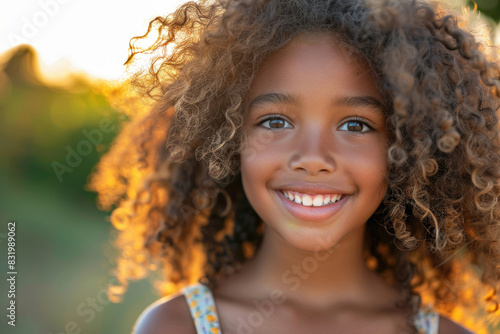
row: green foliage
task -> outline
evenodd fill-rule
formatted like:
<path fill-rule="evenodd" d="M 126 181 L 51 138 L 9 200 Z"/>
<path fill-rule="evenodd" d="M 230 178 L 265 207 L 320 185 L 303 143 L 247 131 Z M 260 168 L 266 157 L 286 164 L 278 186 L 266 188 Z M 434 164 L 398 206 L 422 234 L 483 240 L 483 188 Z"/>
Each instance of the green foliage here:
<path fill-rule="evenodd" d="M 474 8 L 474 2 L 477 4 L 478 10 L 480 12 L 490 17 L 497 22 L 500 22 L 500 1 L 498 0 L 477 0 L 475 1 L 468 1 L 467 4 L 470 8 Z"/>
<path fill-rule="evenodd" d="M 108 149 L 109 145 L 119 130 L 120 118 L 119 113 L 112 109 L 105 97 L 89 83 L 82 79 L 77 79 L 67 83 L 64 88 L 51 87 L 40 81 L 36 75 L 36 55 L 33 49 L 24 46 L 19 48 L 4 66 L 2 79 L 4 83 L 0 89 L 0 129 L 2 136 L 0 143 L 0 153 L 3 167 L 12 173 L 32 181 L 50 180 L 59 188 L 80 197 L 96 196 L 84 191 L 88 175 L 102 154 Z"/>
<path fill-rule="evenodd" d="M 139 282 L 131 288 L 121 304 L 110 303 L 104 295 L 107 282 L 112 282 L 110 257 L 114 256 L 109 234 L 111 227 L 107 219 L 109 214 L 97 211 L 95 200 L 96 194 L 85 190 L 88 175 L 120 129 L 121 115 L 111 107 L 106 97 L 91 83 L 84 78 L 75 78 L 58 87 L 44 83 L 38 76 L 36 53 L 31 47 L 23 46 L 15 50 L 3 66 L 0 76 L 0 218 L 2 225 L 0 232 L 0 247 L 6 246 L 7 221 L 16 220 L 16 251 L 18 272 L 16 284 L 17 319 L 15 331 L 3 321 L 0 325 L 0 333 L 70 333 L 129 333 L 140 312 L 158 296 L 152 295 L 149 282 Z M 53 166 L 63 166 L 64 173 L 57 173 Z M 3 268 L 8 268 L 5 255 L 0 262 Z"/>

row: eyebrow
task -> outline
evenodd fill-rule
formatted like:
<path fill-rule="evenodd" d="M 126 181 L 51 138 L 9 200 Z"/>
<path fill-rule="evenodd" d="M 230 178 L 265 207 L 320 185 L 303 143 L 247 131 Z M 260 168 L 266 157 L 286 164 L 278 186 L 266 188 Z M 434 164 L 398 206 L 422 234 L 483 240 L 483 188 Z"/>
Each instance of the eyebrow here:
<path fill-rule="evenodd" d="M 336 100 L 334 104 L 339 105 L 355 107 L 368 107 L 378 109 L 383 112 L 384 112 L 386 108 L 383 102 L 371 96 L 344 96 Z"/>
<path fill-rule="evenodd" d="M 290 95 L 285 93 L 270 93 L 264 94 L 258 96 L 251 101 L 248 106 L 249 111 L 259 106 L 269 104 L 297 104 L 296 99 Z"/>
<path fill-rule="evenodd" d="M 378 99 L 374 97 L 370 96 L 343 96 L 333 101 L 333 105 L 337 105 L 353 107 L 367 107 L 377 109 L 383 112 L 386 110 L 385 105 Z M 292 96 L 288 94 L 284 93 L 269 93 L 267 94 L 263 94 L 258 96 L 251 101 L 248 106 L 249 111 L 259 106 L 269 104 L 297 104 L 297 100 Z"/>

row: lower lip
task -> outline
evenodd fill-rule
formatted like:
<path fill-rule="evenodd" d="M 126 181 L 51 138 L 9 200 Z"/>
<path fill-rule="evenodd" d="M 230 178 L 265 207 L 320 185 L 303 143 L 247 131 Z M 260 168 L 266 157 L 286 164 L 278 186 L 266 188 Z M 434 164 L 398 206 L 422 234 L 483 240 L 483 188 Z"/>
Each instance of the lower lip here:
<path fill-rule="evenodd" d="M 307 221 L 320 222 L 324 221 L 328 219 L 337 213 L 342 207 L 345 203 L 348 196 L 344 195 L 342 197 L 339 201 L 319 207 L 309 206 L 304 206 L 288 199 L 281 191 L 276 191 L 276 192 L 284 207 L 295 217 L 301 220 Z"/>

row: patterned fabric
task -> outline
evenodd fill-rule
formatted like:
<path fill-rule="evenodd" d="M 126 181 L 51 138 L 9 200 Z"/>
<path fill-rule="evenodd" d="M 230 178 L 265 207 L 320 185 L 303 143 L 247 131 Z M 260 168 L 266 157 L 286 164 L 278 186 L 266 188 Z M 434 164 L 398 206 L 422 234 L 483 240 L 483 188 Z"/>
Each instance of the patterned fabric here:
<path fill-rule="evenodd" d="M 184 288 L 183 292 L 186 298 L 196 329 L 198 334 L 219 334 L 221 333 L 214 300 L 211 292 L 209 288 L 202 284 L 194 284 Z"/>
<path fill-rule="evenodd" d="M 439 318 L 439 313 L 432 311 L 429 307 L 423 308 L 425 309 L 420 309 L 417 315 L 415 320 L 415 324 L 420 334 L 438 334 Z"/>
<path fill-rule="evenodd" d="M 222 334 L 220 329 L 218 317 L 213 296 L 209 288 L 203 284 L 197 283 L 199 284 L 193 284 L 184 288 L 183 292 L 185 296 L 198 334 Z M 415 324 L 420 334 L 438 334 L 438 326 L 439 314 L 433 311 L 429 308 L 425 308 L 419 310 L 415 320 Z"/>

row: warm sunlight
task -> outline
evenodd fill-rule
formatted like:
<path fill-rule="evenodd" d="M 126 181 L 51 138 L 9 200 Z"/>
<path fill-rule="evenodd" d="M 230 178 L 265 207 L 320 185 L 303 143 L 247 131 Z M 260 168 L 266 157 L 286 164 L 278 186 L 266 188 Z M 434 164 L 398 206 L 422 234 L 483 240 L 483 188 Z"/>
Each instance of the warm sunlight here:
<path fill-rule="evenodd" d="M 184 1 L 180 0 L 144 0 L 139 5 L 134 1 L 108 1 L 90 0 L 86 1 L 66 0 L 32 0 L 14 1 L 0 0 L 0 55 L 16 45 L 30 44 L 37 50 L 42 74 L 51 81 L 63 80 L 69 73 L 82 72 L 94 77 L 111 80 L 120 79 L 124 73 L 123 63 L 127 59 L 129 39 L 144 34 L 151 18 L 169 13 Z M 466 2 L 463 0 L 447 0 L 453 8 L 459 8 Z M 496 42 L 498 43 L 500 33 L 496 33 Z"/>
<path fill-rule="evenodd" d="M 131 37 L 144 34 L 147 28 L 149 20 L 159 15 L 164 15 L 170 12 L 183 1 L 177 0 L 147 0 L 141 1 L 140 5 L 135 1 L 108 1 L 90 0 L 86 1 L 64 0 L 34 0 L 12 1 L 0 0 L 0 54 L 19 44 L 30 44 L 36 49 L 40 57 L 42 73 L 52 79 L 60 79 L 71 70 L 86 72 L 92 76 L 107 79 L 117 79 L 121 77 L 124 71 L 123 63 L 127 59 L 128 43 Z"/>
<path fill-rule="evenodd" d="M 264 291 L 280 280 L 289 285 L 292 270 L 295 291 L 302 281 L 320 293 L 289 294 L 292 307 L 282 309 L 324 311 L 319 319 L 328 319 L 339 304 L 331 276 L 354 277 L 359 273 L 367 279 L 344 279 L 345 286 L 363 286 L 362 294 L 348 288 L 345 302 L 353 320 L 381 309 L 394 319 L 405 315 L 388 307 L 394 293 L 361 267 L 361 225 L 366 224 L 367 267 L 399 289 L 405 304 L 414 305 L 412 282 L 424 305 L 435 307 L 427 326 L 436 321 L 438 312 L 477 334 L 500 333 L 500 288 L 492 289 L 499 276 L 498 167 L 500 147 L 495 140 L 500 132 L 497 87 L 486 82 L 500 77 L 500 0 L 56 0 L 0 0 L 0 222 L 0 243 L 7 258 L 7 224 L 18 223 L 20 278 L 8 286 L 18 289 L 18 332 L 55 334 L 72 333 L 130 333 L 139 314 L 161 296 L 172 296 L 186 285 L 239 271 L 261 249 L 265 250 L 245 271 L 246 279 L 224 281 L 228 305 L 250 305 L 250 297 L 256 309 L 239 308 L 245 318 L 260 314 L 259 300 L 268 303 Z M 268 103 L 247 123 L 245 108 L 250 92 L 266 96 L 273 92 L 298 97 L 296 105 Z M 289 162 L 317 159 L 308 166 L 320 166 L 324 151 L 340 166 L 330 179 L 303 175 L 307 168 Z M 375 112 L 361 102 L 332 107 L 326 97 L 347 96 L 350 100 L 377 99 L 382 90 L 384 112 Z M 334 189 L 310 198 L 310 206 L 299 195 L 302 190 L 290 188 L 300 179 Z M 285 247 L 287 243 L 311 250 L 319 243 L 326 255 L 305 256 L 301 266 L 292 263 L 293 247 Z M 325 270 L 309 276 L 339 245 L 348 251 L 335 254 L 344 260 L 323 262 Z M 417 248 L 403 255 L 402 239 L 422 241 Z M 230 170 L 237 177 L 227 186 L 214 178 Z M 292 124 L 281 134 L 271 128 L 272 119 Z M 340 35 L 329 40 L 320 34 L 325 27 Z M 325 246 L 320 238 L 331 233 L 339 237 Z M 310 217 L 329 226 L 330 230 L 317 230 Z M 167 22 L 162 19 L 188 1 L 187 5 Z M 270 194 L 267 187 L 279 181 L 283 186 Z M 324 283 L 329 292 L 323 295 L 314 282 Z M 292 324 L 315 325 L 303 317 Z M 382 321 L 369 321 L 373 334 Z M 304 149 L 314 137 L 323 143 Z M 387 191 L 389 205 L 382 203 L 382 190 Z M 266 229 L 268 236 L 263 248 L 259 242 Z M 355 203 L 360 193 L 366 205 L 340 203 Z M 312 129 L 307 135 L 289 129 Z M 152 29 L 144 39 L 131 39 L 145 35 L 152 20 Z M 313 39 L 303 31 L 320 31 Z M 331 325 L 345 317 L 334 314 Z M 351 321 L 348 326 L 368 323 Z M 432 9 L 424 2 L 436 2 Z"/>
<path fill-rule="evenodd" d="M 119 79 L 124 73 L 123 62 L 127 59 L 128 43 L 131 37 L 143 34 L 146 30 L 149 20 L 158 15 L 169 13 L 177 6 L 183 2 L 182 0 L 143 0 L 139 7 L 135 1 L 109 1 L 89 0 L 84 2 L 72 0 L 34 0 L 14 1 L 0 0 L 0 54 L 19 44 L 30 44 L 36 49 L 40 57 L 42 74 L 52 80 L 63 79 L 70 72 L 85 72 L 92 76 L 112 80 Z M 451 5 L 458 9 L 465 1 L 462 0 L 448 0 Z"/>

